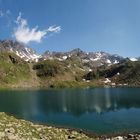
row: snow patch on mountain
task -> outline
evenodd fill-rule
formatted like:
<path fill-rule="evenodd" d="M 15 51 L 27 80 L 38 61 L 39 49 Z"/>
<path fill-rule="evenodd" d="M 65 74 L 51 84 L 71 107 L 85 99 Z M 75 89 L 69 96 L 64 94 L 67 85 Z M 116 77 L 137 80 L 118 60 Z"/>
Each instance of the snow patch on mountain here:
<path fill-rule="evenodd" d="M 123 59 L 124 61 L 124 58 L 117 55 L 112 55 L 108 53 L 104 52 L 100 51 L 102 52 L 88 52 L 88 53 L 81 50 L 81 49 L 78 48 L 71 51 L 67 52 L 52 52 L 46 51 L 42 56 L 43 60 L 50 59 L 56 59 L 60 61 L 63 61 L 67 59 L 74 58 L 72 59 L 77 59 L 83 63 L 92 66 L 90 67 L 94 66 L 96 67 L 101 66 L 107 64 L 105 65 L 111 66 L 109 65 L 120 63 Z"/>
<path fill-rule="evenodd" d="M 116 60 L 112 63 L 114 64 L 118 64 L 119 62 L 120 61 Z"/>
<path fill-rule="evenodd" d="M 80 63 L 86 67 L 92 68 L 94 67 L 98 67 L 103 65 L 107 65 L 109 66 L 115 64 L 117 64 L 125 60 L 126 59 L 117 55 L 112 55 L 108 53 L 104 52 L 87 52 L 80 50 L 82 49 L 77 48 L 71 51 L 67 52 L 53 52 L 47 51 L 43 54 L 42 55 L 38 55 L 35 51 L 28 47 L 23 44 L 16 41 L 8 40 L 3 40 L 5 41 L 0 41 L 0 51 L 6 51 L 13 52 L 20 57 L 26 61 L 30 61 L 29 62 L 33 61 L 37 62 L 42 60 L 51 59 L 49 60 L 56 59 L 60 61 L 64 61 L 68 59 L 75 60 L 73 59 L 77 59 Z M 131 61 L 138 61 L 138 59 L 134 58 L 130 58 Z"/>
<path fill-rule="evenodd" d="M 132 61 L 138 61 L 138 59 L 134 58 L 128 58 Z"/>
<path fill-rule="evenodd" d="M 25 45 L 20 43 L 16 41 L 8 40 L 2 40 L 4 41 L 0 41 L 0 51 L 6 51 L 14 53 L 18 56 L 26 61 L 33 61 L 37 62 L 40 57 L 41 59 L 41 55 L 36 54 L 35 51 L 30 48 L 26 47 Z"/>
<path fill-rule="evenodd" d="M 111 62 L 108 58 L 106 61 L 106 63 L 111 64 Z"/>
<path fill-rule="evenodd" d="M 96 61 L 101 59 L 98 57 L 96 58 L 92 59 L 94 58 L 90 58 L 91 61 Z"/>

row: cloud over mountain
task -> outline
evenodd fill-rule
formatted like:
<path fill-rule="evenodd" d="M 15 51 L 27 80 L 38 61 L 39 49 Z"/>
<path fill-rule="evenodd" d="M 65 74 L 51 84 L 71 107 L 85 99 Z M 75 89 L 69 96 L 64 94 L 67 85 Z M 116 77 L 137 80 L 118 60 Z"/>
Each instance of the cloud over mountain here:
<path fill-rule="evenodd" d="M 27 44 L 30 42 L 39 42 L 37 43 L 41 42 L 42 38 L 43 38 L 49 33 L 56 33 L 60 32 L 61 28 L 60 26 L 51 26 L 48 28 L 43 30 L 39 30 L 38 27 L 38 26 L 33 27 L 35 28 L 30 28 L 28 24 L 27 20 L 22 18 L 21 13 L 19 13 L 19 14 L 15 22 L 16 22 L 17 26 L 14 31 L 14 34 L 13 34 L 17 41 Z"/>

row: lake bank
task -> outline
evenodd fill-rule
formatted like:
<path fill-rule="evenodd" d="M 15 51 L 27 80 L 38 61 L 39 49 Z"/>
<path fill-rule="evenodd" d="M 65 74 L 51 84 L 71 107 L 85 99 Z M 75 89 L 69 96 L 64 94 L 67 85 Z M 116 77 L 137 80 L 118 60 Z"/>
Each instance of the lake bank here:
<path fill-rule="evenodd" d="M 30 81 L 18 82 L 20 83 L 12 84 L 0 85 L 0 90 L 7 89 L 15 90 L 16 89 L 22 89 L 24 90 L 29 89 L 33 90 L 44 89 L 67 89 L 65 88 L 74 89 L 78 89 L 95 88 L 117 88 L 121 87 L 119 88 L 128 87 L 135 88 L 140 87 L 140 85 L 117 84 L 113 85 L 114 84 L 110 83 L 105 84 L 104 82 L 96 80 L 82 81 L 64 81 L 58 80 L 60 81 L 54 80 L 43 80 L 39 82 L 37 83 L 39 84 L 36 84 L 32 82 L 30 84 Z"/>
<path fill-rule="evenodd" d="M 14 117 L 1 112 L 0 115 L 0 139 L 9 140 L 28 140 L 26 139 L 33 140 L 71 140 L 69 139 L 78 140 L 106 140 L 126 140 L 132 139 L 139 140 L 140 138 L 140 134 L 131 134 L 117 135 L 117 134 L 114 136 L 106 136 L 104 135 L 98 136 L 94 134 L 85 133 L 84 131 L 78 131 L 70 129 L 53 127 L 54 126 L 40 125 L 31 123 L 31 122 L 19 119 L 17 119 Z"/>
<path fill-rule="evenodd" d="M 73 139 L 77 138 L 82 140 L 88 140 L 92 139 L 90 138 L 84 134 L 76 132 L 77 131 L 69 131 L 68 129 L 56 128 L 55 127 L 39 125 L 31 123 L 31 122 L 18 119 L 17 119 L 12 116 L 7 115 L 4 113 L 0 113 L 0 139 L 2 139 L 7 140 L 5 139 L 14 140 L 28 140 L 26 139 L 32 140 L 30 139 L 37 140 L 41 139 L 45 140 L 45 139 L 49 140 L 53 139 L 54 140 L 56 139 L 57 140 Z"/>

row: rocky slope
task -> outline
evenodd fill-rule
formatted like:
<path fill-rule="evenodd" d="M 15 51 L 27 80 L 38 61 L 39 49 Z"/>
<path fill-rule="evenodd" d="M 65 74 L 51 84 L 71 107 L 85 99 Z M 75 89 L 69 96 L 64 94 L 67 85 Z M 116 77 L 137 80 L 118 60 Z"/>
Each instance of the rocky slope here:
<path fill-rule="evenodd" d="M 37 62 L 40 57 L 40 55 L 36 54 L 34 50 L 28 47 L 23 44 L 20 43 L 16 41 L 8 40 L 2 40 L 4 41 L 0 41 L 0 52 L 10 52 L 14 53 L 21 58 L 26 61 L 35 61 Z"/>
<path fill-rule="evenodd" d="M 7 52 L 1 52 L 0 55 L 0 87 L 4 87 L 9 85 L 9 86 L 19 82 L 21 81 L 28 80 L 30 77 L 31 76 L 29 67 L 27 63 L 22 59 L 13 53 Z"/>
<path fill-rule="evenodd" d="M 46 51 L 42 56 L 43 59 L 56 59 L 62 61 L 63 61 L 67 59 L 79 59 L 83 64 L 88 65 L 93 67 L 93 66 L 97 67 L 103 65 L 110 65 L 119 63 L 124 60 L 124 58 L 120 56 L 116 55 L 112 55 L 108 53 L 104 52 L 88 52 L 90 53 L 85 52 L 78 48 L 76 49 L 75 49 L 69 52 L 52 52 Z"/>
<path fill-rule="evenodd" d="M 22 120 L 19 120 L 11 116 L 9 116 L 4 113 L 0 113 L 0 139 L 3 140 L 65 140 L 69 139 L 86 140 L 90 140 L 93 138 L 90 138 L 84 134 L 83 133 L 79 133 L 75 131 L 71 131 L 67 129 L 57 128 L 49 126 L 37 125 L 34 124 L 30 122 Z"/>

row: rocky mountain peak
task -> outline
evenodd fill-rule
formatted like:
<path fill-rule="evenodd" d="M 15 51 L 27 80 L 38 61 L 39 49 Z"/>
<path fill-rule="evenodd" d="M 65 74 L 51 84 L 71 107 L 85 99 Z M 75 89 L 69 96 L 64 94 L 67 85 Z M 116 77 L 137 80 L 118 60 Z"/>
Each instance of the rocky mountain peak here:
<path fill-rule="evenodd" d="M 37 54 L 36 53 L 34 50 L 28 47 L 23 44 L 16 41 L 10 40 L 2 40 L 4 41 L 0 41 L 0 51 L 5 51 L 17 53 L 15 54 L 22 58 L 26 61 L 38 61 L 38 58 L 41 57 Z"/>
<path fill-rule="evenodd" d="M 10 40 L 2 40 L 4 41 L 0 41 L 0 51 L 4 51 L 13 52 L 20 57 L 26 61 L 35 61 L 37 62 L 38 60 L 42 61 L 40 60 L 52 59 L 56 59 L 60 61 L 63 61 L 69 58 L 77 59 L 85 65 L 87 64 L 90 65 L 94 66 L 109 65 L 116 64 L 121 62 L 126 59 L 120 56 L 115 54 L 115 55 L 110 54 L 106 52 L 101 51 L 95 52 L 86 52 L 82 50 L 79 48 L 74 49 L 68 52 L 58 52 L 52 51 L 54 52 L 48 51 L 47 51 L 43 54 L 42 55 L 38 55 L 34 50 L 27 46 L 23 44 L 16 41 Z M 140 60 L 140 58 L 128 58 L 132 61 Z"/>

